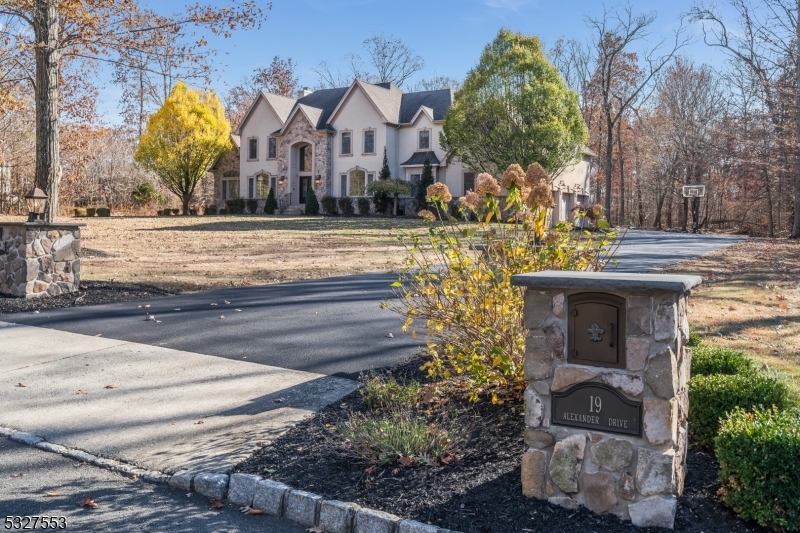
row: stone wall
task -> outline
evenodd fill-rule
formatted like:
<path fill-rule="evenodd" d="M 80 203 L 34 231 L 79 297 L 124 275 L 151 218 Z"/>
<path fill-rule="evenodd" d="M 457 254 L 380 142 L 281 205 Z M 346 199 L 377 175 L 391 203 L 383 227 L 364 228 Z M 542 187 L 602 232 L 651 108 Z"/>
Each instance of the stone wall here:
<path fill-rule="evenodd" d="M 575 288 L 541 290 L 532 274 L 515 277 L 515 283 L 526 285 L 524 318 L 528 334 L 525 361 L 525 377 L 529 384 L 525 392 L 525 450 L 522 460 L 522 489 L 525 495 L 570 508 L 582 505 L 597 513 L 612 513 L 639 526 L 673 527 L 677 501 L 684 487 L 687 441 L 687 383 L 689 379 L 691 352 L 686 346 L 689 330 L 686 312 L 688 289 L 674 291 L 642 290 L 618 290 L 625 284 L 598 285 L 601 289 L 592 289 L 582 281 Z M 569 295 L 587 292 L 602 292 L 624 298 L 626 309 L 625 368 L 616 369 L 568 363 Z M 641 437 L 567 426 L 551 419 L 553 394 L 586 382 L 608 385 L 632 402 L 641 402 Z M 675 286 L 690 287 L 699 283 L 699 278 Z M 517 279 L 531 276 L 521 284 Z M 579 273 L 583 281 L 588 273 Z"/>
<path fill-rule="evenodd" d="M 330 193 L 331 187 L 331 138 L 328 132 L 321 132 L 311 125 L 302 113 L 296 113 L 295 118 L 282 136 L 278 137 L 277 156 L 279 163 L 279 174 L 287 178 L 284 184 L 278 184 L 276 197 L 286 198 L 284 205 L 288 204 L 291 197 L 291 185 L 290 172 L 291 148 L 296 144 L 302 142 L 310 143 L 313 147 L 314 165 L 313 176 L 322 175 L 322 180 L 319 185 L 312 178 L 312 187 L 318 199 Z"/>
<path fill-rule="evenodd" d="M 44 296 L 53 296 L 76 291 L 80 288 L 81 224 L 53 225 L 34 223 L 1 223 L 0 228 L 0 294 L 28 298 Z"/>

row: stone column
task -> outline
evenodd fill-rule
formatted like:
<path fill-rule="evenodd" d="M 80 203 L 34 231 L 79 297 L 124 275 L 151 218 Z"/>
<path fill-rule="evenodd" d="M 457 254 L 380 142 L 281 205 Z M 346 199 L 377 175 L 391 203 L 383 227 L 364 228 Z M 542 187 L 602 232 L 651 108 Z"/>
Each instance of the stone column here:
<path fill-rule="evenodd" d="M 54 296 L 79 290 L 80 286 L 81 228 L 86 224 L 51 224 L 27 223 L 0 223 L 0 294 L 17 297 L 28 298 L 47 296 Z"/>
<path fill-rule="evenodd" d="M 684 486 L 687 441 L 688 385 L 691 353 L 685 346 L 689 330 L 685 307 L 690 290 L 702 281 L 697 276 L 648 275 L 551 271 L 513 276 L 512 283 L 526 287 L 524 315 L 525 327 L 529 329 L 525 361 L 525 448 L 522 460 L 522 489 L 525 495 L 570 508 L 584 506 L 597 513 L 610 512 L 639 526 L 673 528 L 677 499 Z"/>

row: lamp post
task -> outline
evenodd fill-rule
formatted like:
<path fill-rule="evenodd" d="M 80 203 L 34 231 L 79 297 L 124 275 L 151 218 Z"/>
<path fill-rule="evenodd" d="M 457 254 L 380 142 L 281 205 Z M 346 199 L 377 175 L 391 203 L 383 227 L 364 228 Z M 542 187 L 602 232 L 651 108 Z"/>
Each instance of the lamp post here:
<path fill-rule="evenodd" d="M 48 198 L 48 197 L 40 188 L 32 188 L 24 197 L 27 203 L 29 212 L 28 222 L 40 222 L 44 221 L 44 216 L 45 208 Z"/>

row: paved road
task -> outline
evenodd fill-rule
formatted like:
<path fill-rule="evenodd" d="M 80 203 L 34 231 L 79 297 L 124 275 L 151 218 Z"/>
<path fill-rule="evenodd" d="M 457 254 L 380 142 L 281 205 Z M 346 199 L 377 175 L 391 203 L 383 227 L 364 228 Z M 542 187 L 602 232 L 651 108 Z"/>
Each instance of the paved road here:
<path fill-rule="evenodd" d="M 393 312 L 380 309 L 380 303 L 390 294 L 388 286 L 394 278 L 386 274 L 368 274 L 253 287 L 226 289 L 195 294 L 108 305 L 9 315 L 1 318 L 6 321 L 122 340 L 309 372 L 353 378 L 363 371 L 390 366 L 417 353 L 422 343 L 400 332 L 401 320 Z M 608 268 L 621 272 L 647 272 L 739 242 L 736 237 L 629 231 L 616 256 L 619 263 Z M 144 321 L 146 311 L 162 322 Z M 147 310 L 139 306 L 150 305 Z"/>
<path fill-rule="evenodd" d="M 305 532 L 304 528 L 295 523 L 273 517 L 243 515 L 235 507 L 227 506 L 219 510 L 211 508 L 206 498 L 197 494 L 190 495 L 167 487 L 129 479 L 113 472 L 79 463 L 72 460 L 0 437 L 0 529 L 5 527 L 2 521 L 8 516 L 43 516 L 65 517 L 67 525 L 66 531 L 131 533 L 135 532 L 206 533 L 247 533 L 251 532 L 298 533 Z M 92 496 L 98 506 L 94 509 L 79 507 L 76 502 Z M 47 492 L 64 495 L 48 497 Z"/>

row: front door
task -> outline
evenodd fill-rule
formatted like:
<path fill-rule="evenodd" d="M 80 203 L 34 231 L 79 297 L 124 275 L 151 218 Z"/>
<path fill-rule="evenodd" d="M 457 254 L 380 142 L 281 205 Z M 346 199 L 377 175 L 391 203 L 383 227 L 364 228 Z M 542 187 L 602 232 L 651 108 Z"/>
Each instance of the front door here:
<path fill-rule="evenodd" d="M 306 204 L 306 199 L 307 193 L 311 185 L 311 176 L 299 176 L 299 188 L 300 186 L 299 195 L 299 204 Z"/>

